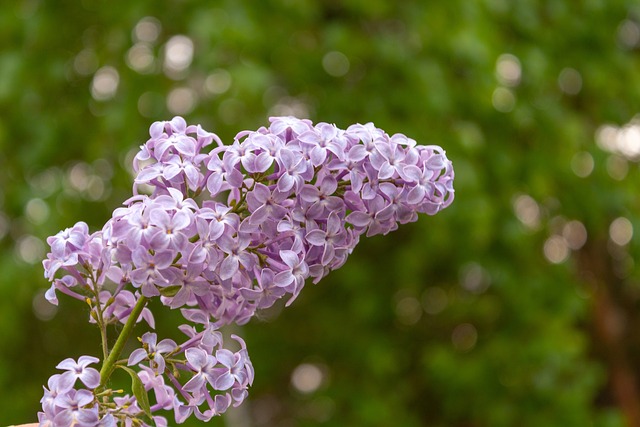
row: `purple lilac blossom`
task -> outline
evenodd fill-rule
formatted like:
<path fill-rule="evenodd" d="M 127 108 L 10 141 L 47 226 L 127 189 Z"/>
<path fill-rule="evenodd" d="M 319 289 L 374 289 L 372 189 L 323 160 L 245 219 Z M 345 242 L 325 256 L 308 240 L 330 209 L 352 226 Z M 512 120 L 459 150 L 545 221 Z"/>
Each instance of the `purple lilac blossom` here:
<path fill-rule="evenodd" d="M 70 358 L 65 359 L 56 366 L 59 369 L 67 370 L 62 375 L 61 381 L 64 381 L 67 377 L 74 381 L 78 378 L 88 389 L 94 389 L 100 384 L 100 374 L 96 369 L 87 367 L 89 366 L 87 365 L 99 362 L 99 359 L 91 356 L 80 356 L 77 362 Z"/>
<path fill-rule="evenodd" d="M 56 305 L 58 291 L 80 300 L 88 299 L 92 308 L 90 322 L 109 324 L 126 322 L 140 296 L 158 297 L 164 306 L 180 310 L 188 323 L 179 328 L 187 335 L 184 343 L 158 339 L 155 333 L 145 333 L 140 340 L 143 345 L 128 356 L 128 365 L 136 369 L 146 391 L 151 392 L 151 411 L 173 410 L 177 424 L 193 415 L 204 421 L 242 403 L 255 375 L 243 340 L 234 336 L 241 348 L 236 353 L 224 347 L 219 328 L 227 324 L 245 324 L 259 311 L 288 296 L 287 305 L 295 299 L 310 277 L 314 283 L 345 263 L 362 235 L 388 234 L 401 224 L 416 221 L 419 213 L 434 215 L 451 204 L 454 198 L 452 165 L 441 146 L 422 146 L 402 134 L 389 135 L 371 123 L 350 125 L 345 131 L 331 124 L 288 117 L 272 117 L 268 127 L 238 133 L 231 145 L 224 145 L 217 136 L 176 116 L 170 121 L 152 123 L 148 139 L 134 159 L 133 196 L 117 209 L 101 230 L 91 234 L 83 221 L 47 239 L 52 249 L 43 263 L 46 277 L 52 284 L 45 297 Z M 103 405 L 94 392 L 103 391 L 97 370 L 86 366 L 99 360 L 82 355 L 77 362 L 67 358 L 57 366 L 66 372 L 51 376 L 42 401 L 41 425 L 111 426 L 117 423 L 145 425 L 143 409 L 133 395 L 111 396 L 115 406 Z M 153 313 L 146 307 L 139 318 L 154 328 Z M 167 425 L 166 419 L 154 414 L 155 425 Z M 76 389 L 76 379 L 85 387 Z"/>

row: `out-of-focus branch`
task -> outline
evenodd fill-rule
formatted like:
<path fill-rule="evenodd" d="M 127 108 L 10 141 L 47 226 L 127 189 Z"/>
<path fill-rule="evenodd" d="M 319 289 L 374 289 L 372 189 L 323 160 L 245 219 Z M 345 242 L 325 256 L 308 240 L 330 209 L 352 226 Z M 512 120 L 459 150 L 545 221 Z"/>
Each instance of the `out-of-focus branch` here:
<path fill-rule="evenodd" d="M 627 313 L 616 301 L 616 291 L 622 285 L 620 280 L 615 273 L 615 261 L 608 252 L 606 242 L 600 241 L 589 241 L 579 252 L 578 261 L 579 272 L 584 279 L 589 281 L 588 285 L 593 288 L 592 315 L 593 336 L 597 342 L 593 345 L 607 364 L 610 378 L 611 391 L 626 419 L 628 427 L 640 427 L 640 393 L 638 389 L 637 377 L 632 365 L 629 360 L 628 350 L 624 340 L 625 326 L 628 322 Z"/>

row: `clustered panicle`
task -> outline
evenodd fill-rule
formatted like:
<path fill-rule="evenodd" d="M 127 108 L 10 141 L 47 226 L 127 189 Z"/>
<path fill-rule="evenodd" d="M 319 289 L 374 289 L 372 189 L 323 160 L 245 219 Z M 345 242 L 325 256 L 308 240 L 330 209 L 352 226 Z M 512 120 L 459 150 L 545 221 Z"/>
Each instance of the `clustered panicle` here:
<path fill-rule="evenodd" d="M 57 291 L 91 303 L 91 321 L 106 325 L 126 321 L 140 297 L 158 297 L 165 306 L 181 310 L 188 323 L 179 328 L 187 337 L 182 345 L 166 339 L 159 342 L 155 333 L 146 333 L 141 339 L 142 347 L 130 353 L 127 365 L 135 367 L 146 391 L 155 398 L 149 410 L 172 410 L 179 424 L 192 414 L 204 421 L 243 401 L 253 380 L 253 370 L 243 339 L 234 337 L 241 347 L 236 353 L 224 348 L 219 328 L 226 324 L 248 322 L 256 312 L 286 297 L 288 306 L 298 295 L 309 277 L 315 284 L 329 272 L 343 265 L 362 235 L 388 234 L 402 224 L 417 220 L 417 213 L 435 214 L 453 202 L 453 168 L 441 147 L 417 145 L 415 141 L 401 134 L 390 136 L 370 123 L 353 125 L 342 131 L 334 125 L 287 117 L 270 118 L 270 126 L 239 133 L 231 145 L 224 145 L 216 135 L 176 117 L 170 121 L 152 123 L 149 138 L 134 159 L 134 195 L 116 210 L 101 230 L 91 234 L 83 221 L 47 239 L 52 249 L 43 265 L 52 285 L 45 297 L 57 304 Z M 39 419 L 42 426 L 113 426 L 117 423 L 147 425 L 142 419 L 146 412 L 134 396 L 126 395 L 104 400 L 100 394 L 112 396 L 90 365 L 100 360 L 84 355 L 76 362 L 68 358 L 57 367 L 67 371 L 50 377 Z M 153 314 L 145 307 L 137 321 L 144 319 L 153 329 Z M 156 414 L 151 421 L 159 426 L 168 424 L 165 418 Z M 85 388 L 74 388 L 78 379 Z"/>

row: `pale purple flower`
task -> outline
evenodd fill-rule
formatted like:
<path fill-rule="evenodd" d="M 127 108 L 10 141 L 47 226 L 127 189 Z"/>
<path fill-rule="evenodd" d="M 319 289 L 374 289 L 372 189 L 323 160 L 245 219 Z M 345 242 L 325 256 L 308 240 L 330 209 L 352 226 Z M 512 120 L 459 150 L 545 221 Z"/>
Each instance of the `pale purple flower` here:
<path fill-rule="evenodd" d="M 435 190 L 435 185 L 433 181 L 434 171 L 425 166 L 422 170 L 413 164 L 404 168 L 404 175 L 409 179 L 411 183 L 415 183 L 407 195 L 407 202 L 414 205 L 421 203 L 425 197 L 433 198 Z"/>
<path fill-rule="evenodd" d="M 274 273 L 270 268 L 265 268 L 261 270 L 260 274 L 256 274 L 256 285 L 252 288 L 244 288 L 240 290 L 243 297 L 251 301 L 256 301 L 257 308 L 262 308 L 262 309 L 270 307 L 279 299 L 286 294 L 286 290 L 282 287 L 276 286 L 274 282 Z"/>
<path fill-rule="evenodd" d="M 58 397 L 65 394 L 73 388 L 77 378 L 73 375 L 53 374 L 48 380 L 48 388 L 43 387 L 44 391 L 44 395 L 40 401 L 42 404 L 44 411 L 49 414 L 53 414 L 56 412 L 55 403 Z"/>
<path fill-rule="evenodd" d="M 87 390 L 71 390 L 57 399 L 56 404 L 61 409 L 55 416 L 53 420 L 53 426 L 60 426 L 94 427 L 98 424 L 99 418 L 99 414 L 97 405 L 87 406 L 95 400 L 94 394 Z"/>
<path fill-rule="evenodd" d="M 55 413 L 53 413 L 47 408 L 43 408 L 43 411 L 37 413 L 39 427 L 55 427 L 54 424 Z"/>
<path fill-rule="evenodd" d="M 355 124 L 348 127 L 346 131 L 348 134 L 353 135 L 359 139 L 363 142 L 365 146 L 369 147 L 368 143 L 374 143 L 378 141 L 384 141 L 386 138 L 386 134 L 382 129 L 376 128 L 373 123 L 369 122 L 364 125 L 360 124 Z"/>
<path fill-rule="evenodd" d="M 184 118 L 178 116 L 174 116 L 169 122 L 165 122 L 165 129 L 167 129 L 168 133 L 172 134 L 176 133 L 181 134 L 189 133 L 190 128 L 193 133 L 193 126 L 188 126 Z"/>
<path fill-rule="evenodd" d="M 217 359 L 212 355 L 199 348 L 190 348 L 185 351 L 185 356 L 190 367 L 195 373 L 193 377 L 183 386 L 184 390 L 192 392 L 199 392 L 208 383 L 214 386 L 216 375 L 214 368 L 217 363 Z"/>
<path fill-rule="evenodd" d="M 225 228 L 224 223 L 215 219 L 207 220 L 207 214 L 201 211 L 195 218 L 197 233 L 199 238 L 189 253 L 187 260 L 189 264 L 194 265 L 199 264 L 208 268 L 215 268 L 220 258 L 220 251 L 216 242 L 224 232 Z"/>
<path fill-rule="evenodd" d="M 240 223 L 240 217 L 235 213 L 233 213 L 230 207 L 218 202 L 209 203 L 205 201 L 203 204 L 203 208 L 198 212 L 198 217 L 213 220 L 216 222 L 212 225 L 217 227 L 213 233 L 213 234 L 220 235 L 224 232 L 224 226 L 228 226 L 232 230 L 238 230 Z"/>
<path fill-rule="evenodd" d="M 323 247 L 323 253 L 321 261 L 324 266 L 330 263 L 334 256 L 335 248 L 342 245 L 346 240 L 346 233 L 342 222 L 336 214 L 332 212 L 327 219 L 326 230 L 319 229 L 311 230 L 305 237 L 310 244 L 314 246 L 319 246 Z"/>
<path fill-rule="evenodd" d="M 72 228 L 68 228 L 47 239 L 47 243 L 51 246 L 51 252 L 47 255 L 47 259 L 43 261 L 43 266 L 45 270 L 45 277 L 52 282 L 56 273 L 60 268 L 67 269 L 74 266 L 79 263 L 79 257 L 84 253 L 84 249 L 91 237 L 88 233 L 88 227 L 86 223 L 82 222 L 78 222 Z"/>
<path fill-rule="evenodd" d="M 261 148 L 270 144 L 269 138 L 264 135 L 256 133 L 251 133 L 247 139 L 241 144 L 247 148 L 247 149 L 241 157 L 239 158 L 243 168 L 249 174 L 253 174 L 266 172 L 272 165 L 275 158 L 271 154 L 269 151 L 265 151 Z"/>
<path fill-rule="evenodd" d="M 148 165 L 141 168 L 136 177 L 134 182 L 137 184 L 152 184 L 153 180 L 164 177 L 167 166 L 165 163 L 158 162 L 153 164 Z"/>
<path fill-rule="evenodd" d="M 153 416 L 152 418 L 153 422 L 150 427 L 167 427 L 169 426 L 168 422 L 166 418 L 161 416 Z M 170 407 L 166 408 L 163 409 L 170 409 Z M 141 426 L 146 427 L 146 425 Z"/>
<path fill-rule="evenodd" d="M 302 119 L 303 120 L 290 116 L 286 117 L 273 117 L 269 119 L 271 123 L 270 130 L 274 135 L 280 135 L 286 142 L 297 136 L 307 131 L 312 129 L 312 123 L 310 120 Z"/>
<path fill-rule="evenodd" d="M 98 363 L 100 360 L 94 357 L 84 355 L 86 356 L 80 356 L 77 362 L 70 358 L 65 359 L 56 366 L 57 369 L 66 370 L 58 381 L 65 382 L 71 378 L 74 382 L 78 379 L 89 388 L 92 389 L 96 388 L 100 383 L 100 373 L 94 368 L 87 367 L 91 364 Z"/>
<path fill-rule="evenodd" d="M 164 135 L 166 135 L 165 132 L 165 125 L 169 122 L 163 121 L 156 121 L 151 124 L 149 130 L 149 135 L 150 135 L 152 139 L 157 139 Z"/>
<path fill-rule="evenodd" d="M 279 148 L 279 144 L 275 141 L 281 141 L 280 139 L 275 137 L 272 135 L 266 135 L 255 132 L 251 132 L 244 143 L 251 145 L 254 149 L 241 159 L 241 162 L 246 171 L 251 174 L 256 173 L 263 173 L 268 171 L 271 167 L 276 158 L 276 154 Z"/>
<path fill-rule="evenodd" d="M 209 409 L 201 412 L 199 407 L 195 407 L 195 415 L 198 419 L 206 422 L 210 420 L 214 416 L 220 415 L 226 411 L 230 407 L 231 403 L 231 397 L 228 393 L 216 395 L 212 400 L 207 400 L 208 406 L 209 404 Z"/>
<path fill-rule="evenodd" d="M 180 190 L 171 187 L 164 189 L 158 189 L 152 201 L 152 206 L 161 208 L 168 211 L 169 210 L 184 211 L 190 212 L 197 211 L 199 208 L 198 204 L 192 199 L 188 197 Z"/>
<path fill-rule="evenodd" d="M 189 210 L 180 210 L 171 215 L 164 210 L 158 208 L 151 211 L 149 215 L 151 224 L 157 229 L 156 233 L 151 236 L 149 244 L 152 249 L 156 250 L 169 248 L 174 250 L 179 251 L 184 247 L 187 242 L 190 235 L 184 233 L 184 231 L 192 222 Z"/>
<path fill-rule="evenodd" d="M 141 341 L 143 348 L 139 348 L 133 351 L 130 355 L 127 363 L 129 366 L 138 364 L 147 358 L 151 363 L 151 368 L 158 373 L 163 373 L 165 369 L 166 365 L 163 354 L 169 353 L 175 349 L 176 349 L 177 345 L 173 340 L 167 338 L 157 343 L 157 334 L 147 332 L 142 336 Z"/>
<path fill-rule="evenodd" d="M 173 181 L 176 177 L 180 176 L 185 178 L 189 188 L 193 190 L 197 188 L 201 178 L 201 174 L 199 168 L 189 159 L 185 159 L 177 155 L 171 155 L 163 164 L 165 165 L 161 175 L 169 181 Z"/>
<path fill-rule="evenodd" d="M 161 409 L 169 410 L 172 409 L 175 396 L 175 392 L 173 388 L 165 384 L 164 376 L 162 375 L 163 371 L 151 369 L 145 366 L 140 366 L 141 370 L 138 375 L 144 386 L 146 391 L 149 391 L 153 389 L 156 400 L 156 404 L 152 407 L 156 410 Z"/>
<path fill-rule="evenodd" d="M 305 184 L 301 189 L 299 194 L 302 201 L 312 204 L 309 208 L 311 217 L 318 217 L 323 214 L 325 210 L 328 212 L 335 212 L 344 209 L 344 201 L 339 197 L 332 195 L 336 192 L 338 185 L 336 179 L 331 175 L 329 175 L 318 179 L 320 182 L 319 186 Z"/>
<path fill-rule="evenodd" d="M 133 427 L 131 418 L 137 417 L 141 414 L 142 410 L 139 405 L 135 397 L 126 393 L 124 396 L 113 396 L 113 402 L 115 403 L 116 407 L 121 414 L 126 414 L 130 416 L 124 419 L 124 423 L 125 427 Z"/>
<path fill-rule="evenodd" d="M 364 232 L 365 228 L 367 230 L 366 235 L 369 237 L 379 234 L 385 234 L 390 231 L 392 225 L 391 218 L 393 211 L 385 211 L 386 206 L 384 198 L 378 195 L 374 198 L 366 201 L 364 211 L 354 211 L 346 217 L 346 222 L 350 223 L 355 226 L 359 232 Z"/>
<path fill-rule="evenodd" d="M 250 237 L 240 232 L 237 237 L 231 237 L 224 234 L 219 240 L 219 246 L 221 250 L 227 254 L 227 255 L 220 265 L 220 277 L 223 281 L 231 278 L 236 274 L 241 264 L 245 269 L 250 270 L 255 263 L 255 256 L 248 252 L 247 249 L 251 242 Z"/>
<path fill-rule="evenodd" d="M 140 151 L 136 155 L 133 160 L 133 170 L 138 173 L 140 170 L 151 162 L 152 162 L 152 153 L 151 153 L 153 146 L 154 142 L 152 137 L 146 144 L 140 146 Z"/>
<path fill-rule="evenodd" d="M 381 195 L 387 200 L 386 206 L 379 211 L 379 217 L 382 219 L 392 219 L 402 224 L 417 221 L 417 213 L 406 204 L 406 189 L 403 187 L 398 187 L 390 183 L 381 183 L 379 187 Z"/>
<path fill-rule="evenodd" d="M 304 212 L 300 212 L 300 215 L 303 219 L 302 223 L 298 220 L 292 218 L 293 212 L 291 212 L 291 215 L 288 215 L 278 222 L 276 230 L 280 235 L 279 237 L 285 236 L 289 236 L 293 237 L 298 240 L 303 240 L 306 233 L 306 226 L 307 221 L 313 222 L 312 220 L 307 218 Z"/>
<path fill-rule="evenodd" d="M 310 160 L 313 166 L 319 166 L 323 164 L 327 158 L 328 153 L 333 153 L 339 160 L 343 160 L 345 155 L 346 141 L 341 137 L 339 129 L 334 125 L 326 123 L 318 123 L 315 127 L 313 131 L 307 131 L 299 135 L 298 139 L 303 143 L 311 146 L 310 156 Z"/>
<path fill-rule="evenodd" d="M 169 269 L 175 257 L 175 252 L 168 250 L 163 250 L 157 251 L 153 254 L 143 247 L 138 247 L 133 251 L 132 256 L 133 263 L 137 268 L 130 272 L 131 284 L 136 287 L 141 287 L 141 292 L 146 296 L 156 296 L 160 294 L 156 287 L 164 287 L 170 285 L 174 276 L 170 269 Z"/>
<path fill-rule="evenodd" d="M 210 158 L 207 164 L 207 168 L 210 172 L 207 179 L 206 186 L 211 195 L 214 196 L 218 194 L 223 187 L 225 175 L 224 163 L 220 160 L 216 154 L 213 154 Z"/>
<path fill-rule="evenodd" d="M 77 222 L 72 228 L 68 228 L 58 233 L 54 236 L 47 238 L 47 242 L 51 247 L 53 256 L 59 258 L 63 259 L 69 256 L 73 253 L 81 249 L 89 238 L 88 227 L 85 222 Z"/>
<path fill-rule="evenodd" d="M 193 414 L 205 401 L 205 395 L 201 393 L 195 394 L 187 395 L 187 404 L 184 403 L 179 400 L 178 396 L 175 397 L 173 405 L 176 423 L 181 424 Z"/>
<path fill-rule="evenodd" d="M 228 166 L 227 169 L 231 169 L 231 167 L 236 167 L 239 163 L 244 165 L 245 162 L 249 162 L 256 156 L 252 153 L 255 148 L 251 143 L 246 141 L 242 143 L 236 139 L 233 144 L 227 147 L 224 153 L 223 158 L 223 163 Z"/>
<path fill-rule="evenodd" d="M 161 136 L 156 142 L 154 148 L 154 157 L 158 160 L 162 160 L 166 153 L 179 154 L 189 157 L 195 156 L 197 143 L 195 139 L 183 134 L 175 134 L 165 138 Z"/>
<path fill-rule="evenodd" d="M 252 191 L 247 194 L 247 203 L 250 211 L 252 212 L 250 221 L 254 224 L 259 224 L 269 219 L 278 221 L 284 217 L 288 211 L 286 206 L 291 204 L 284 201 L 288 200 L 289 192 L 280 192 L 277 188 L 273 192 L 266 186 L 257 182 Z"/>
<path fill-rule="evenodd" d="M 304 255 L 301 259 L 296 252 L 289 250 L 282 250 L 280 253 L 280 257 L 287 267 L 275 275 L 274 280 L 274 284 L 279 287 L 286 287 L 294 283 L 294 289 L 298 289 L 302 287 L 309 274 L 308 264 L 304 260 Z"/>
<path fill-rule="evenodd" d="M 279 151 L 278 162 L 282 172 L 277 182 L 277 187 L 280 192 L 288 192 L 292 189 L 297 192 L 299 191 L 304 182 L 310 180 L 313 176 L 313 169 L 309 166 L 304 158 L 299 152 L 284 148 Z"/>
<path fill-rule="evenodd" d="M 208 281 L 202 275 L 203 269 L 208 266 L 203 263 L 199 264 L 189 264 L 186 268 L 182 270 L 182 275 L 174 281 L 173 285 L 181 287 L 173 297 L 167 299 L 164 303 L 172 308 L 178 308 L 187 305 L 193 305 L 197 304 L 197 297 L 203 297 L 211 290 Z"/>
<path fill-rule="evenodd" d="M 112 302 L 104 309 L 103 314 L 107 320 L 113 319 L 122 323 L 126 323 L 133 308 L 136 304 L 139 297 L 138 293 L 135 294 L 127 290 L 121 290 L 114 298 Z M 138 323 L 144 319 L 151 328 L 155 328 L 155 321 L 151 310 L 146 306 L 137 320 Z M 112 293 L 105 291 L 100 294 L 100 301 L 103 306 L 112 298 Z"/>
<path fill-rule="evenodd" d="M 374 144 L 376 151 L 372 154 L 370 159 L 372 165 L 378 172 L 378 179 L 382 180 L 402 176 L 403 171 L 406 164 L 414 164 L 418 159 L 418 153 L 414 150 L 409 150 L 409 157 L 401 146 L 386 141 L 384 142 L 378 142 Z"/>
<path fill-rule="evenodd" d="M 144 203 L 140 203 L 128 208 L 124 213 L 123 219 L 124 219 L 128 222 L 126 223 L 118 221 L 121 225 L 117 231 L 116 237 L 123 238 L 128 247 L 132 250 L 138 247 L 142 244 L 147 244 L 151 236 L 157 232 L 155 228 L 151 226 L 149 216 L 149 209 L 143 210 L 143 208 L 148 200 L 149 199 L 144 199 Z"/>
<path fill-rule="evenodd" d="M 216 390 L 224 391 L 229 389 L 237 382 L 241 384 L 245 381 L 246 375 L 244 371 L 244 360 L 239 354 L 235 354 L 226 349 L 221 349 L 216 351 L 215 357 L 218 363 L 224 367 L 215 369 L 216 377 L 213 385 Z"/>
<path fill-rule="evenodd" d="M 118 427 L 115 419 L 113 415 L 111 414 L 106 414 L 99 422 L 96 427 Z"/>

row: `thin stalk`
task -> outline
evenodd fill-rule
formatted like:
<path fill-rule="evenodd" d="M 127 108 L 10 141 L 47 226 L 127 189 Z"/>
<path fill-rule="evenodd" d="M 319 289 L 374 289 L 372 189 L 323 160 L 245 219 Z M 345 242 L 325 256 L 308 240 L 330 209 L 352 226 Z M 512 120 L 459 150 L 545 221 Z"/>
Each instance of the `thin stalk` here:
<path fill-rule="evenodd" d="M 105 324 L 102 308 L 100 301 L 99 292 L 96 290 L 94 290 L 95 299 L 96 303 L 96 309 L 97 317 L 96 321 L 100 330 L 101 338 L 101 342 L 103 354 L 103 360 L 106 360 L 108 353 L 107 327 L 106 322 Z M 90 299 L 89 301 L 88 301 L 91 306 Z"/>
<path fill-rule="evenodd" d="M 145 306 L 148 300 L 145 296 L 140 296 L 136 304 L 130 314 L 108 357 L 104 362 L 100 372 L 100 376 L 101 380 L 100 385 L 102 387 L 106 385 L 107 381 L 115 368 L 118 359 L 122 351 L 132 332 L 138 318 Z"/>
<path fill-rule="evenodd" d="M 95 319 L 100 331 L 103 356 L 103 360 L 107 360 L 108 352 L 107 326 L 104 320 L 102 305 L 100 299 L 100 287 L 97 279 L 101 274 L 101 270 L 98 270 L 97 273 L 91 276 L 91 282 L 93 286 L 86 285 L 95 298 L 95 315 L 92 311 L 91 316 Z M 91 310 L 93 309 L 91 298 L 85 298 Z M 90 271 L 90 266 L 85 265 L 84 268 Z"/>
<path fill-rule="evenodd" d="M 106 360 L 108 353 L 108 348 L 107 329 L 103 318 L 101 310 L 99 313 L 100 321 L 100 326 L 99 324 L 101 335 L 101 342 L 103 350 L 103 360 Z"/>

